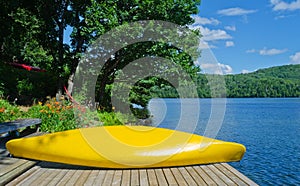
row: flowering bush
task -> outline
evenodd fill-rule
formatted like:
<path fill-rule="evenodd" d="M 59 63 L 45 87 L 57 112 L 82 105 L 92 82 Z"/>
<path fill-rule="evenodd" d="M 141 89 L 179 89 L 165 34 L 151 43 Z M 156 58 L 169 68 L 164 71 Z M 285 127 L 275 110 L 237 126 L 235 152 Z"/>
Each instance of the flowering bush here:
<path fill-rule="evenodd" d="M 131 115 L 122 114 L 118 112 L 104 112 L 92 111 L 85 107 L 77 105 L 72 105 L 72 103 L 68 101 L 62 100 L 58 102 L 55 98 L 50 99 L 44 103 L 40 102 L 37 104 L 29 108 L 27 112 L 23 112 L 16 106 L 10 104 L 7 100 L 0 99 L 0 122 L 10 121 L 21 118 L 38 118 L 42 119 L 42 123 L 40 129 L 45 132 L 52 132 L 63 131 L 71 129 L 104 125 L 104 126 L 111 125 L 115 125 L 132 124 L 136 123 L 136 118 Z"/>
<path fill-rule="evenodd" d="M 20 111 L 18 107 L 10 104 L 8 101 L 1 99 L 0 100 L 0 122 L 4 122 L 14 120 L 19 118 L 23 116 L 24 113 L 21 111 Z"/>
<path fill-rule="evenodd" d="M 38 118 L 42 119 L 41 130 L 47 132 L 51 132 L 62 131 L 76 128 L 76 123 L 74 117 L 73 107 L 70 102 L 62 100 L 63 101 L 58 102 L 54 99 L 50 99 L 44 104 L 43 105 L 40 101 L 37 105 L 32 106 L 28 111 L 26 115 L 31 118 Z"/>

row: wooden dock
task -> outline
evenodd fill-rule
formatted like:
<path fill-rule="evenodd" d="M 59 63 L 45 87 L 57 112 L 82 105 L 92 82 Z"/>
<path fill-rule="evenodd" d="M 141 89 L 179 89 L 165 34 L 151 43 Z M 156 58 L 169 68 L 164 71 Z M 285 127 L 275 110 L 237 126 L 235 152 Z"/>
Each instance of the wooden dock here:
<path fill-rule="evenodd" d="M 258 185 L 225 162 L 222 163 L 207 165 L 188 166 L 182 167 L 147 169 L 127 169 L 123 170 L 117 169 L 98 169 L 87 167 L 74 166 L 55 163 L 43 162 L 37 162 L 20 159 L 14 163 L 0 171 L 0 185 L 6 185 L 10 186 L 19 185 L 37 185 L 41 186 L 46 185 L 48 186 L 53 185 L 102 185 L 106 186 L 109 185 L 157 185 L 202 185 Z"/>

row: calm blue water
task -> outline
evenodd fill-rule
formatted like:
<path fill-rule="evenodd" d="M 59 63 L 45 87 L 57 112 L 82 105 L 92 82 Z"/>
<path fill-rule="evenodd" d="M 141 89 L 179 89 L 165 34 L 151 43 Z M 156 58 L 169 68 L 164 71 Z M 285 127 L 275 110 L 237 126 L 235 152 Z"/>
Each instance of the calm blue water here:
<path fill-rule="evenodd" d="M 156 99 L 152 100 L 149 107 L 152 111 L 154 124 L 159 127 L 188 131 L 202 135 L 207 134 L 212 138 L 216 134 L 215 138 L 223 140 L 237 142 L 245 145 L 247 149 L 245 156 L 241 162 L 231 163 L 231 165 L 260 185 L 300 185 L 300 98 L 251 98 L 247 99 L 243 98 L 241 99 L 219 99 L 213 105 L 211 99 Z M 195 118 L 199 118 L 197 125 L 193 125 Z M 224 113 L 224 117 L 222 121 L 222 113 Z M 220 116 L 217 118 L 215 113 Z M 210 130 L 206 131 L 209 126 Z"/>

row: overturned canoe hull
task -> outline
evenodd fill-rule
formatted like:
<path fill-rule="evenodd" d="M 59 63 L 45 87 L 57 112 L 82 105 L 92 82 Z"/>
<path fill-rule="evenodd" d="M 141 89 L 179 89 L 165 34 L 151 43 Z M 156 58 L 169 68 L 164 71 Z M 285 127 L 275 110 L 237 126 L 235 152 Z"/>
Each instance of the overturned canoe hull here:
<path fill-rule="evenodd" d="M 159 128 L 140 126 L 109 126 L 105 127 L 84 128 L 27 138 L 15 139 L 7 142 L 6 147 L 13 156 L 46 161 L 86 166 L 106 168 L 134 168 L 167 167 L 224 162 L 237 161 L 241 160 L 246 150 L 244 146 L 240 144 L 222 141 L 204 137 L 198 135 L 172 130 Z"/>

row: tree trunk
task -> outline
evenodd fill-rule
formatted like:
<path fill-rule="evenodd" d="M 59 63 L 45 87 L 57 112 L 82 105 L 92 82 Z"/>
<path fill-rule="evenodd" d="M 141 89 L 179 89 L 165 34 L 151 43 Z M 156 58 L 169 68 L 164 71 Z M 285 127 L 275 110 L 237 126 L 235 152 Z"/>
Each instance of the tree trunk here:
<path fill-rule="evenodd" d="M 58 102 L 62 100 L 63 90 L 63 81 L 60 77 L 58 81 L 58 86 L 56 96 L 56 101 L 58 101 Z"/>
<path fill-rule="evenodd" d="M 100 81 L 100 86 L 98 92 L 97 92 L 99 100 L 98 99 L 99 103 L 99 108 L 102 110 L 110 112 L 112 109 L 111 99 L 110 95 L 107 95 L 106 90 L 106 86 L 108 83 L 108 76 L 102 75 L 103 78 L 100 79 L 101 83 Z"/>
<path fill-rule="evenodd" d="M 67 90 L 70 95 L 72 95 L 73 88 L 74 82 L 74 80 L 75 72 L 74 72 L 70 74 L 68 81 L 68 85 Z"/>

